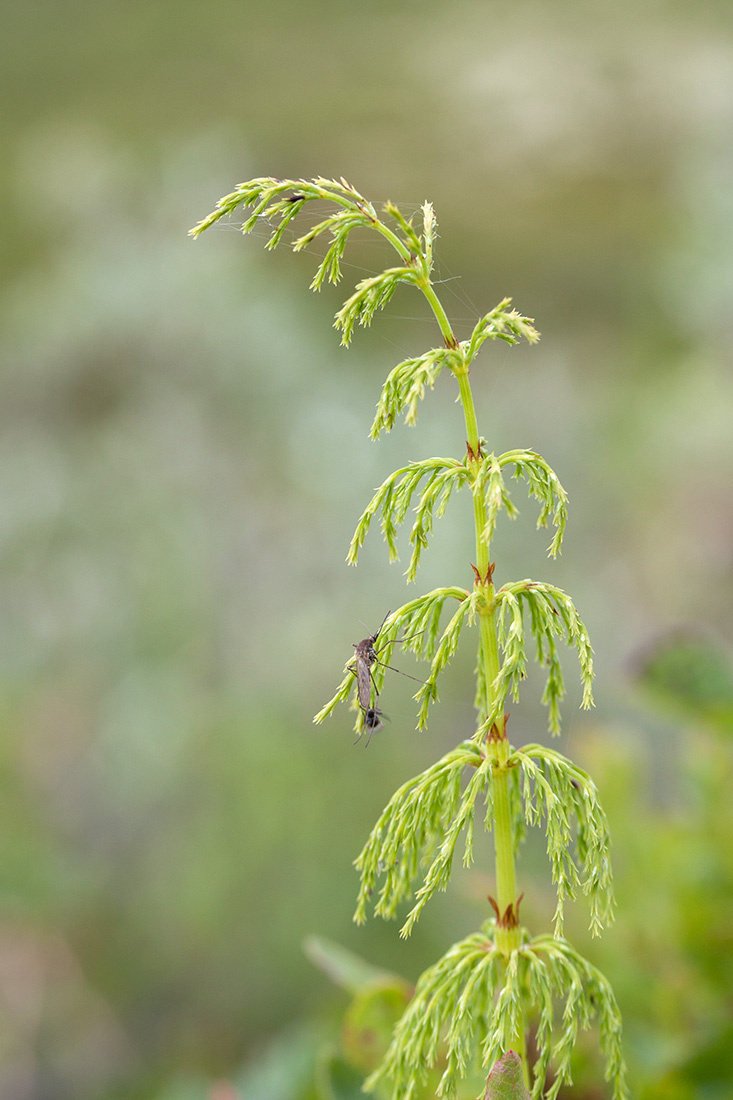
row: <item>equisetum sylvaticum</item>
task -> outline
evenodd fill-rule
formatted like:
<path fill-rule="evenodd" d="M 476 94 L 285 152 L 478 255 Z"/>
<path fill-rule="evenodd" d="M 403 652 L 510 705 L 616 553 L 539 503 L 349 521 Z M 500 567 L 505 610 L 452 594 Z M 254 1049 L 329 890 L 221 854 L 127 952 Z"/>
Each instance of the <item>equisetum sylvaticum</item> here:
<path fill-rule="evenodd" d="M 243 233 L 266 228 L 273 250 L 286 236 L 296 253 L 323 237 L 328 244 L 311 286 L 339 282 L 345 246 L 352 230 L 372 229 L 396 255 L 381 273 L 361 279 L 334 319 L 343 344 L 348 346 L 356 325 L 368 326 L 403 282 L 425 297 L 440 331 L 437 346 L 397 364 L 388 374 L 376 407 L 370 438 L 376 440 L 402 416 L 409 426 L 416 422 L 419 404 L 443 370 L 454 377 L 464 415 L 466 446 L 457 457 L 432 457 L 406 463 L 383 480 L 359 520 L 346 560 L 355 563 L 373 520 L 378 517 L 391 559 L 397 558 L 397 530 L 412 513 L 407 581 L 414 581 L 435 520 L 443 517 L 453 491 L 464 490 L 473 500 L 475 563 L 466 562 L 464 584 L 450 584 L 414 598 L 388 615 L 377 634 L 360 642 L 333 697 L 314 718 L 319 723 L 351 697 L 358 733 L 380 725 L 379 693 L 400 632 L 405 647 L 430 666 L 416 695 L 418 729 L 426 727 L 440 677 L 461 643 L 473 644 L 476 653 L 475 730 L 435 763 L 400 787 L 382 813 L 357 860 L 361 883 L 355 919 L 363 923 L 372 904 L 376 915 L 392 919 L 403 901 L 412 903 L 400 932 L 408 936 L 430 897 L 447 886 L 460 840 L 464 865 L 471 865 L 477 804 L 483 802 L 478 821 L 494 834 L 494 887 L 481 928 L 455 944 L 421 976 L 381 1063 L 364 1087 L 395 1100 L 460 1093 L 511 1049 L 519 1055 L 532 1097 L 553 1099 L 571 1079 L 571 1059 L 579 1032 L 597 1020 L 604 1075 L 614 1100 L 627 1097 L 619 1010 L 608 980 L 563 937 L 565 901 L 584 895 L 595 935 L 613 918 L 613 901 L 607 822 L 590 775 L 557 751 L 536 742 L 517 747 L 510 742 L 507 703 L 518 700 L 532 650 L 544 674 L 549 731 L 559 736 L 564 685 L 558 643 L 574 648 L 579 662 L 583 707 L 592 705 L 592 651 L 587 631 L 569 595 L 550 583 L 521 578 L 495 587 L 491 545 L 500 513 L 516 516 L 513 481 L 523 481 L 539 507 L 538 527 L 554 526 L 549 556 L 559 553 L 567 518 L 567 495 L 555 473 L 537 451 L 521 447 L 496 455 L 479 429 L 469 371 L 486 341 L 537 342 L 533 321 L 513 309 L 508 298 L 479 318 L 468 339 L 457 339 L 433 279 L 436 220 L 432 206 L 425 201 L 419 217 L 406 218 L 392 202 L 379 211 L 343 179 L 287 180 L 260 178 L 241 184 L 190 232 L 195 236 L 240 208 L 246 211 Z M 527 826 L 542 826 L 557 900 L 552 930 L 533 934 L 521 924 L 516 862 L 519 845 Z M 293 235 L 293 222 L 313 202 L 319 218 L 301 236 Z"/>

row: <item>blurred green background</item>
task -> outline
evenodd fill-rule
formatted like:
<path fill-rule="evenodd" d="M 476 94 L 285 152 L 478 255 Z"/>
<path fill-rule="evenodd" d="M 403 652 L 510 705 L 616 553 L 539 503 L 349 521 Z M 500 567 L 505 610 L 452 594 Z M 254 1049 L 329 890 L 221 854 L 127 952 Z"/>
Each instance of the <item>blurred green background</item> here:
<path fill-rule="evenodd" d="M 411 681 L 392 676 L 382 701 L 391 721 L 367 748 L 355 747 L 346 711 L 317 728 L 310 717 L 332 693 L 354 643 L 411 594 L 375 533 L 356 572 L 343 563 L 355 521 L 375 488 L 395 466 L 429 454 L 461 454 L 464 431 L 448 378 L 426 399 L 418 426 L 371 445 L 366 437 L 382 380 L 397 360 L 432 347 L 436 336 L 408 288 L 345 352 L 329 323 L 353 282 L 392 260 L 367 243 L 346 256 L 344 291 L 308 292 L 316 258 L 268 252 L 223 224 L 193 244 L 185 232 L 239 181 L 255 176 L 344 176 L 372 200 L 435 204 L 440 226 L 439 277 L 460 336 L 507 293 L 543 332 L 538 348 L 487 348 L 473 372 L 481 429 L 496 450 L 533 446 L 554 466 L 572 499 L 564 558 L 548 563 L 530 504 L 496 539 L 498 582 L 532 575 L 569 589 L 588 625 L 597 655 L 597 710 L 584 715 L 571 663 L 563 750 L 594 771 L 613 822 L 620 902 L 618 926 L 587 949 L 618 986 L 636 1096 L 720 1100 L 733 1095 L 731 1016 L 730 683 L 726 652 L 733 606 L 733 14 L 728 0 L 591 2 L 384 0 L 245 3 L 183 0 L 36 0 L 3 6 L 0 194 L 2 201 L 0 467 L 1 604 L 0 849 L 0 1096 L 5 1100 L 286 1100 L 308 1094 L 315 1037 L 344 1003 L 302 953 L 303 937 L 317 932 L 411 978 L 487 916 L 488 858 L 431 908 L 406 946 L 392 925 L 351 926 L 356 880 L 350 863 L 394 788 L 473 730 L 470 645 L 454 661 L 427 735 L 414 732 Z M 425 560 L 419 588 L 471 583 L 472 529 L 465 500 L 455 500 Z M 538 932 L 552 910 L 542 856 L 527 850 L 523 917 Z M 545 738 L 536 675 L 512 715 L 513 740 Z M 636 690 L 669 652 L 655 701 Z"/>

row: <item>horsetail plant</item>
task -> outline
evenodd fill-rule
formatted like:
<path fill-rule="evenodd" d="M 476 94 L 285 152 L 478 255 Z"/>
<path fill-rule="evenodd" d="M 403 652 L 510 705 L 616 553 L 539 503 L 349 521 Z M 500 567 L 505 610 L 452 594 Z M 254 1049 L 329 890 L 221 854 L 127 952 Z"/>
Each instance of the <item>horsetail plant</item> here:
<path fill-rule="evenodd" d="M 393 1100 L 417 1100 L 438 1071 L 437 1096 L 454 1096 L 463 1078 L 490 1067 L 512 1049 L 519 1055 L 533 1100 L 553 1100 L 571 1079 L 571 1055 L 579 1032 L 597 1018 L 607 1080 L 614 1100 L 627 1098 L 619 1010 L 608 980 L 563 937 L 564 903 L 582 893 L 587 898 L 593 935 L 614 917 L 607 822 L 591 777 L 557 751 L 534 743 L 516 749 L 508 739 L 506 705 L 517 698 L 532 650 L 546 677 L 543 698 L 552 735 L 560 734 L 560 705 L 565 692 L 558 643 L 576 649 L 583 689 L 582 706 L 592 706 L 593 660 L 587 631 L 569 595 L 551 584 L 525 579 L 494 586 L 490 546 L 501 511 L 515 516 L 511 481 L 522 480 L 539 505 L 538 527 L 554 526 L 549 556 L 559 554 L 567 517 L 567 494 L 549 464 L 534 450 L 518 449 L 496 456 L 479 432 L 469 371 L 485 340 L 535 343 L 539 337 L 531 319 L 514 310 L 508 298 L 480 318 L 468 340 L 457 340 L 432 278 L 436 223 L 433 207 L 425 201 L 419 229 L 390 202 L 381 213 L 343 179 L 285 180 L 259 177 L 239 186 L 190 232 L 194 236 L 241 207 L 251 208 L 242 232 L 267 226 L 272 250 L 308 202 L 329 203 L 329 212 L 291 245 L 297 253 L 325 234 L 329 245 L 310 287 L 339 282 L 341 261 L 351 231 L 367 228 L 381 235 L 397 254 L 396 265 L 360 282 L 334 318 L 343 345 L 349 345 L 356 325 L 368 326 L 402 282 L 414 285 L 426 298 L 440 331 L 441 345 L 399 363 L 388 375 L 376 408 L 371 439 L 392 428 L 401 415 L 409 426 L 416 422 L 419 404 L 444 370 L 455 377 L 465 418 L 466 450 L 463 456 L 412 461 L 391 474 L 377 490 L 358 523 L 346 560 L 355 564 L 372 522 L 378 518 L 391 560 L 397 557 L 397 529 L 412 515 L 407 581 L 414 581 L 435 520 L 443 516 L 453 491 L 466 490 L 473 498 L 476 559 L 470 588 L 451 584 L 415 598 L 387 616 L 379 633 L 379 660 L 368 664 L 374 692 L 367 704 L 364 681 L 357 683 L 351 658 L 336 693 L 313 720 L 321 722 L 351 696 L 358 733 L 374 729 L 384 672 L 397 640 L 430 666 L 416 697 L 419 729 L 425 728 L 440 676 L 456 651 L 466 628 L 477 629 L 476 732 L 394 793 L 355 863 L 362 879 L 355 919 L 362 923 L 372 902 L 376 915 L 392 919 L 403 901 L 413 902 L 400 933 L 408 935 L 431 896 L 447 887 L 460 839 L 463 865 L 471 865 L 477 806 L 482 799 L 481 822 L 494 836 L 496 896 L 489 899 L 493 911 L 479 931 L 458 943 L 422 975 L 382 1062 L 364 1087 Z M 553 932 L 533 936 L 520 924 L 515 858 L 526 826 L 543 825 L 557 901 Z M 531 1028 L 535 1055 L 531 1065 L 525 1040 Z"/>

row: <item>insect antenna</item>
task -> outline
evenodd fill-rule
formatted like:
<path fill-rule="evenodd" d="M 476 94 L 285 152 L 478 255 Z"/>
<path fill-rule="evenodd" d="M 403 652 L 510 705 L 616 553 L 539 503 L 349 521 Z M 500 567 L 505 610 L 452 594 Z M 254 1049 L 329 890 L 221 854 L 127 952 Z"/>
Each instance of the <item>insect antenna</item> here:
<path fill-rule="evenodd" d="M 388 669 L 422 684 L 426 683 L 420 679 L 395 668 L 394 667 L 379 660 L 377 654 L 390 643 L 388 642 L 379 649 L 374 647 L 374 662 Z M 408 638 L 396 639 L 390 644 L 401 644 L 412 639 L 417 637 L 425 631 L 420 631 Z M 379 634 L 373 637 L 375 641 Z"/>

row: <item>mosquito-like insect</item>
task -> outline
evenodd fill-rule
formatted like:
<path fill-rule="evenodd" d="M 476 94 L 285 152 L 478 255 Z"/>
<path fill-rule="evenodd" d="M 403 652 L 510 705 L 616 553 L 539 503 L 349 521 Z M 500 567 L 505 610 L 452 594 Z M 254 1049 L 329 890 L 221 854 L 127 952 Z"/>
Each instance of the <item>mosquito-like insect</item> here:
<path fill-rule="evenodd" d="M 418 682 L 424 683 L 417 678 L 401 672 L 379 660 L 376 644 L 390 612 L 388 612 L 377 632 L 354 645 L 355 655 L 354 663 L 349 667 L 357 679 L 357 694 L 359 703 L 364 715 L 364 727 L 373 733 L 382 725 L 380 717 L 382 712 L 377 708 L 379 695 L 372 671 L 373 664 L 379 664 Z M 372 703 L 372 689 L 374 693 L 374 703 Z M 396 642 L 405 641 L 398 638 Z"/>

